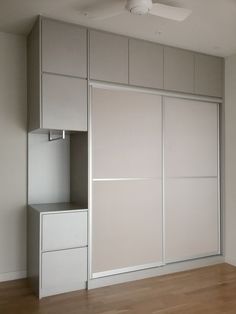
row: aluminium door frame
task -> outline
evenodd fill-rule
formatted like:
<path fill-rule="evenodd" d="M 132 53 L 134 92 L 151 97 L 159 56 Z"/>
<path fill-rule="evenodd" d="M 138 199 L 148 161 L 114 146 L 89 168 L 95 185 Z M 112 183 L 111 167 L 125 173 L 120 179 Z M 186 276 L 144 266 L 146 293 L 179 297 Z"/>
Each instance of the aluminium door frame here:
<path fill-rule="evenodd" d="M 221 234 L 222 225 L 221 224 L 221 186 L 220 173 L 221 169 L 220 162 L 220 122 L 219 124 L 220 116 L 220 106 L 223 102 L 222 98 L 202 96 L 177 92 L 166 91 L 159 89 L 146 88 L 126 85 L 127 84 L 112 83 L 94 80 L 88 80 L 88 160 L 88 177 L 89 175 L 88 184 L 88 280 L 120 274 L 158 267 L 167 265 L 165 257 L 165 190 L 164 186 L 165 176 L 165 165 L 164 158 L 165 154 L 164 149 L 165 145 L 164 141 L 165 125 L 165 117 L 164 113 L 165 105 L 165 97 L 199 101 L 217 104 L 217 134 L 218 155 L 217 159 L 218 163 L 217 175 L 218 193 L 217 209 L 218 211 L 218 252 L 202 256 L 196 256 L 186 260 L 181 260 L 181 262 L 198 259 L 206 257 L 219 255 L 222 253 L 221 248 L 222 239 Z M 117 90 L 132 91 L 161 96 L 162 100 L 161 108 L 162 106 L 162 218 L 163 224 L 162 228 L 163 232 L 162 243 L 162 262 L 127 267 L 95 273 L 92 270 L 92 230 L 93 202 L 92 198 L 93 182 L 103 180 L 110 181 L 127 179 L 125 180 L 137 180 L 138 178 L 132 179 L 134 178 L 98 179 L 93 179 L 92 170 L 92 119 L 91 115 L 92 99 L 92 92 L 93 88 L 98 88 L 112 90 Z M 148 178 L 141 178 L 140 179 L 145 180 Z"/>

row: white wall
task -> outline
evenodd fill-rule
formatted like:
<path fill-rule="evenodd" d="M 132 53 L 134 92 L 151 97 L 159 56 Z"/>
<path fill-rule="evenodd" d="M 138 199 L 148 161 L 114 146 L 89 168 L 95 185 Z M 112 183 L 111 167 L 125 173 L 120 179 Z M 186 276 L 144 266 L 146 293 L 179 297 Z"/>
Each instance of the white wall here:
<path fill-rule="evenodd" d="M 225 69 L 225 252 L 226 262 L 230 263 L 236 266 L 236 55 L 226 58 Z"/>
<path fill-rule="evenodd" d="M 20 36 L 3 33 L 0 33 L 0 281 L 19 278 L 25 275 L 26 265 L 26 212 L 27 180 L 27 144 L 26 121 L 27 117 L 26 108 L 26 39 Z"/>

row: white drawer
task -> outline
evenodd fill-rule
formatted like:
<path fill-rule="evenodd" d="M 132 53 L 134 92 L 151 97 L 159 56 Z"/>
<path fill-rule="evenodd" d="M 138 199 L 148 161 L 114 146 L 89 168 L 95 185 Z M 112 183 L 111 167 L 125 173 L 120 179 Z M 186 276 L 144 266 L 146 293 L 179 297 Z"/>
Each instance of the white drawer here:
<path fill-rule="evenodd" d="M 65 213 L 47 214 L 43 215 L 42 222 L 42 251 L 49 251 L 63 249 L 67 249 L 85 246 L 87 245 L 87 212 L 68 212 L 70 213 Z"/>
<path fill-rule="evenodd" d="M 44 292 L 43 293 L 44 296 L 59 293 L 80 289 L 84 287 L 87 280 L 87 248 L 80 248 L 76 249 L 64 250 L 59 251 L 42 253 L 42 278 L 41 287 Z"/>

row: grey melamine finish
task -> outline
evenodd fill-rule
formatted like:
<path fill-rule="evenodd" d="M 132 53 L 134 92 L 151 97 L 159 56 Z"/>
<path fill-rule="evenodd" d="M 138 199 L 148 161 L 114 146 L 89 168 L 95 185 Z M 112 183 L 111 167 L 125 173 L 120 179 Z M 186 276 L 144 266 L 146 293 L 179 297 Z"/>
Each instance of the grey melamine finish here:
<path fill-rule="evenodd" d="M 41 46 L 40 45 L 40 25 L 39 20 L 35 24 L 27 40 L 27 78 L 28 110 L 28 127 L 29 131 L 40 128 L 41 113 L 40 110 L 41 94 L 40 96 L 41 84 L 41 77 L 40 50 Z"/>
<path fill-rule="evenodd" d="M 87 248 L 79 248 L 75 249 L 65 250 L 59 251 L 47 252 L 42 254 L 42 291 L 45 296 L 52 295 L 59 293 L 63 293 L 75 290 L 78 290 L 85 287 L 85 283 L 87 280 Z"/>
<path fill-rule="evenodd" d="M 49 143 L 47 134 L 34 134 L 30 133 L 28 136 L 28 203 L 30 204 L 70 202 L 70 138 L 66 135 L 65 140 L 61 140 L 50 142 Z"/>
<path fill-rule="evenodd" d="M 36 204 L 32 204 L 31 207 L 35 208 L 33 209 L 41 213 L 46 213 L 48 214 L 52 212 L 54 213 L 58 213 L 70 211 L 74 210 L 86 211 L 88 209 L 82 206 L 81 205 L 81 204 L 73 202 L 67 202 L 63 203 L 50 203 Z"/>
<path fill-rule="evenodd" d="M 92 88 L 92 107 L 91 111 L 92 119 L 92 139 L 93 178 L 101 178 L 158 177 L 162 177 L 162 169 L 161 165 L 162 159 L 162 104 L 161 97 L 156 95 L 124 90 L 114 90 L 110 89 Z"/>
<path fill-rule="evenodd" d="M 48 74 L 43 74 L 42 79 L 42 127 L 45 129 L 53 129 L 74 130 L 87 131 L 87 81 L 82 79 L 75 78 Z"/>
<path fill-rule="evenodd" d="M 192 93 L 194 92 L 194 53 L 176 48 L 166 47 L 164 49 L 164 88 L 168 90 L 181 91 L 181 92 Z"/>
<path fill-rule="evenodd" d="M 94 182 L 93 185 L 92 236 L 92 273 L 114 270 L 118 270 L 123 268 L 137 266 L 154 263 L 162 262 L 162 180 L 155 180 L 128 181 Z"/>
<path fill-rule="evenodd" d="M 129 84 L 141 86 L 145 87 L 158 88 L 163 88 L 163 46 L 153 43 L 147 42 L 140 40 L 130 39 L 129 42 Z"/>
<path fill-rule="evenodd" d="M 195 92 L 196 94 L 212 96 L 223 97 L 223 59 L 218 57 L 204 55 L 202 54 L 195 54 Z"/>
<path fill-rule="evenodd" d="M 42 224 L 42 250 L 45 251 L 59 250 L 63 249 L 87 246 L 87 212 L 84 211 L 80 212 L 70 212 L 68 213 L 55 213 L 43 215 Z"/>
<path fill-rule="evenodd" d="M 166 257 L 166 262 L 173 262 L 179 260 L 183 260 L 198 257 L 217 254 L 219 253 L 218 206 L 218 182 L 217 178 L 192 178 L 187 179 L 170 179 L 166 180 L 165 191 L 165 219 L 166 225 L 165 229 Z"/>
<path fill-rule="evenodd" d="M 71 210 L 76 205 L 67 203 L 59 204 L 53 204 L 33 205 L 29 206 L 27 219 L 28 225 L 27 241 L 28 245 L 28 275 L 30 279 L 30 283 L 35 293 L 41 298 L 47 296 L 85 288 L 87 279 L 87 210 L 79 210 L 75 209 Z M 47 206 L 49 211 L 44 211 Z"/>
<path fill-rule="evenodd" d="M 40 213 L 36 211 L 32 208 L 29 206 L 27 209 L 27 277 L 29 280 L 30 285 L 32 289 L 36 295 L 39 295 L 40 279 L 39 280 L 40 274 Z"/>
<path fill-rule="evenodd" d="M 69 24 L 48 19 L 42 19 L 42 71 L 43 71 L 74 76 L 85 78 L 87 77 L 87 29 L 79 27 L 77 25 Z"/>
<path fill-rule="evenodd" d="M 79 202 L 79 204 L 85 208 L 89 207 L 88 206 L 88 134 L 85 132 L 79 132 L 70 134 L 70 170 L 71 168 L 70 175 L 70 194 L 72 202 Z"/>
<path fill-rule="evenodd" d="M 217 176 L 218 172 L 218 105 L 214 103 L 209 103 L 172 98 L 165 98 L 164 102 L 165 104 L 165 171 L 167 176 L 171 177 L 180 176 L 178 177 L 193 176 Z"/>
<path fill-rule="evenodd" d="M 95 31 L 90 31 L 90 77 L 91 79 L 122 83 L 128 84 L 128 38 L 112 34 Z"/>

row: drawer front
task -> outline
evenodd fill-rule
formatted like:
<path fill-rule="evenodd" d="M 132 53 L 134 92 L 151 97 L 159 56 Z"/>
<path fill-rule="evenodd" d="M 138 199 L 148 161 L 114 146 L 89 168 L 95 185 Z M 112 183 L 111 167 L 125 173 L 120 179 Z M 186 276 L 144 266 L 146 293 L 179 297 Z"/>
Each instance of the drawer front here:
<path fill-rule="evenodd" d="M 87 281 L 87 248 L 80 248 L 78 249 L 64 250 L 52 252 L 48 252 L 42 253 L 42 279 L 41 288 L 46 291 L 50 291 L 50 295 L 51 294 L 59 292 L 57 291 L 64 292 L 72 290 L 80 289 L 82 283 Z"/>
<path fill-rule="evenodd" d="M 42 251 L 48 251 L 64 249 L 68 249 L 78 247 L 87 246 L 87 212 L 76 212 L 74 213 L 67 213 L 47 214 L 43 215 L 42 222 Z"/>

